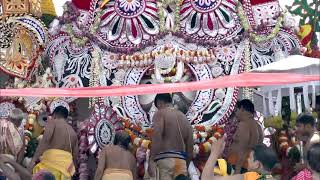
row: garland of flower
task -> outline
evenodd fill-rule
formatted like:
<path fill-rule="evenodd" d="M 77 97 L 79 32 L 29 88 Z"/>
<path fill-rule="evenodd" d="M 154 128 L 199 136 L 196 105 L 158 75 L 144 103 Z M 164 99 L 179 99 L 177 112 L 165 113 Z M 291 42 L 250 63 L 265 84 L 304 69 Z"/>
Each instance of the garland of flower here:
<path fill-rule="evenodd" d="M 109 57 L 112 60 L 118 61 L 120 67 L 144 67 L 153 64 L 155 58 L 159 57 L 160 56 L 176 56 L 176 59 L 183 62 L 188 63 L 207 63 L 212 61 L 216 58 L 214 53 L 211 49 L 205 50 L 197 50 L 199 51 L 191 50 L 187 50 L 177 49 L 169 47 L 162 47 L 164 48 L 147 53 L 141 54 L 143 53 L 136 53 L 131 55 L 123 54 L 116 55 L 114 54 L 110 54 Z"/>
<path fill-rule="evenodd" d="M 224 135 L 224 131 L 223 128 L 216 125 L 210 126 L 204 126 L 198 125 L 193 128 L 196 130 L 196 131 L 193 136 L 195 142 L 194 149 L 194 154 L 198 155 L 199 154 L 204 154 L 210 152 L 211 147 L 212 143 L 217 141 L 219 139 Z"/>
<path fill-rule="evenodd" d="M 282 25 L 283 19 L 283 14 L 282 14 L 277 18 L 277 22 L 275 26 L 272 30 L 270 34 L 266 36 L 267 35 L 259 35 L 256 33 L 254 31 L 250 25 L 247 19 L 248 19 L 244 10 L 241 4 L 239 4 L 238 7 L 238 13 L 242 27 L 244 28 L 246 32 L 250 32 L 249 33 L 250 38 L 256 42 L 262 42 L 270 40 L 276 37 L 280 30 Z"/>
<path fill-rule="evenodd" d="M 71 24 L 67 24 L 65 25 L 66 27 L 65 31 L 67 32 L 70 37 L 72 42 L 78 47 L 83 47 L 86 43 L 88 41 L 88 37 L 78 37 L 74 35 L 75 33 L 73 29 L 73 25 Z"/>
<path fill-rule="evenodd" d="M 252 66 L 251 65 L 251 55 L 250 46 L 250 42 L 249 40 L 245 40 L 245 53 L 244 57 L 245 65 L 244 70 L 245 72 L 249 72 L 250 71 Z M 253 89 L 251 88 L 246 88 L 248 87 L 244 88 L 243 92 L 244 96 L 245 99 L 249 99 L 253 101 Z"/>

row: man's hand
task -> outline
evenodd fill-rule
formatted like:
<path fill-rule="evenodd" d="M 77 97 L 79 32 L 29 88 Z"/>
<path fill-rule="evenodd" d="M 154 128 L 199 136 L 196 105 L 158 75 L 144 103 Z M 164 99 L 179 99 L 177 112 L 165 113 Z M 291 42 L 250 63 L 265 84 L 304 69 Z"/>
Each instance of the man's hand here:
<path fill-rule="evenodd" d="M 9 163 L 13 161 L 13 160 L 8 157 L 4 155 L 0 155 L 0 162 L 5 163 Z"/>
<path fill-rule="evenodd" d="M 227 139 L 226 133 L 224 136 L 217 141 L 212 143 L 211 150 L 211 154 L 209 155 L 214 155 L 218 157 L 219 156 L 223 153 L 225 146 L 226 142 L 225 144 L 226 137 Z"/>
<path fill-rule="evenodd" d="M 33 159 L 27 167 L 27 170 L 32 173 L 33 169 L 35 165 L 35 161 Z"/>

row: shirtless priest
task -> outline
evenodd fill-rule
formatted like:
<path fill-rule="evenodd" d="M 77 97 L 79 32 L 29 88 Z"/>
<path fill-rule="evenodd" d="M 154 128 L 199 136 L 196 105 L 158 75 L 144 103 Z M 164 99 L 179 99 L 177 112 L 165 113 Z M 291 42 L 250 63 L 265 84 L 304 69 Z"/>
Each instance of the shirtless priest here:
<path fill-rule="evenodd" d="M 42 139 L 29 166 L 29 169 L 33 168 L 33 175 L 34 174 L 42 170 L 46 170 L 50 172 L 55 176 L 56 180 L 60 180 L 71 179 L 75 172 L 75 167 L 78 150 L 78 144 L 77 135 L 71 126 L 67 123 L 68 111 L 64 106 L 58 106 L 53 112 L 52 119 L 48 120 L 45 127 L 45 131 Z M 33 167 L 38 159 L 40 161 L 34 168 Z"/>
<path fill-rule="evenodd" d="M 129 145 L 131 140 L 129 134 L 125 132 L 120 131 L 116 133 L 115 138 L 114 145 L 108 145 L 101 150 L 98 159 L 98 167 L 95 176 L 95 180 L 137 180 L 137 173 L 136 160 L 133 154 L 129 150 Z"/>
<path fill-rule="evenodd" d="M 237 174 L 246 172 L 248 168 L 247 158 L 249 157 L 251 150 L 254 146 L 263 142 L 263 134 L 262 129 L 254 118 L 255 111 L 253 103 L 249 99 L 244 99 L 237 103 L 236 117 L 239 122 L 236 132 L 233 138 L 233 141 L 230 148 L 228 155 L 228 162 L 234 166 L 235 172 Z"/>
<path fill-rule="evenodd" d="M 158 171 L 159 179 L 164 180 L 171 180 L 175 179 L 178 175 L 183 175 L 187 176 L 187 168 L 193 156 L 193 134 L 192 127 L 186 117 L 183 113 L 173 108 L 171 94 L 158 94 L 155 98 L 155 104 L 158 110 L 153 117 L 153 132 L 151 149 L 150 154 L 149 169 L 149 173 L 151 177 L 155 177 L 155 169 L 159 170 Z"/>

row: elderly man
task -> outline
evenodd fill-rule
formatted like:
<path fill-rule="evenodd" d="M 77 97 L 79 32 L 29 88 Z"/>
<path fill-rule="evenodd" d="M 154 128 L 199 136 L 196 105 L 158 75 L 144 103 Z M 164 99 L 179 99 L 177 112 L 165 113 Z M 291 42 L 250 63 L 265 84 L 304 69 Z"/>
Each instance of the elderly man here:
<path fill-rule="evenodd" d="M 150 161 L 149 172 L 150 176 L 155 177 L 155 167 L 154 163 L 155 161 L 159 174 L 159 178 L 162 180 L 171 180 L 175 178 L 180 175 L 184 175 L 187 176 L 187 168 L 193 157 L 193 132 L 192 127 L 186 117 L 183 113 L 173 108 L 171 94 L 158 94 L 155 98 L 155 104 L 158 110 L 153 117 L 153 129 L 152 144 L 150 154 Z"/>
<path fill-rule="evenodd" d="M 29 166 L 29 169 L 32 168 L 37 160 L 40 160 L 40 163 L 36 165 L 33 169 L 34 174 L 42 170 L 46 170 L 50 172 L 55 176 L 57 180 L 64 179 L 71 179 L 75 172 L 75 167 L 78 150 L 78 144 L 77 135 L 73 128 L 67 123 L 68 111 L 64 106 L 58 106 L 53 112 L 53 118 L 46 123 L 45 130 L 42 140 L 41 140 L 33 158 Z"/>
<path fill-rule="evenodd" d="M 16 108 L 12 110 L 9 114 L 8 119 L 0 119 L 0 154 L 5 154 L 12 159 L 13 159 L 20 163 L 23 159 L 24 155 L 24 147 L 23 128 L 21 128 L 23 119 L 24 119 L 25 115 L 21 109 Z"/>
<path fill-rule="evenodd" d="M 117 132 L 115 138 L 114 145 L 108 145 L 102 149 L 99 155 L 98 160 L 98 167 L 95 176 L 95 180 L 137 180 L 137 173 L 136 160 L 132 153 L 129 151 L 130 137 L 126 132 Z"/>

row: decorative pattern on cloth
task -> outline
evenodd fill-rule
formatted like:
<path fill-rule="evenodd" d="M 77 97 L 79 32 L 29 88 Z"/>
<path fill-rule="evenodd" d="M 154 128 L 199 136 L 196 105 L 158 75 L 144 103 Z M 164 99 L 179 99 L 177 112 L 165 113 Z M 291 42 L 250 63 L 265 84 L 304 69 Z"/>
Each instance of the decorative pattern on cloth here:
<path fill-rule="evenodd" d="M 86 124 L 88 131 L 86 136 L 88 141 L 88 148 L 92 154 L 96 153 L 98 149 L 102 149 L 105 145 L 113 143 L 116 131 L 122 129 L 122 125 L 120 117 L 118 117 L 117 112 L 116 112 L 110 107 L 101 102 L 95 104 L 92 113 L 90 117 L 87 121 L 89 122 Z"/>
<path fill-rule="evenodd" d="M 184 0 L 181 7 L 180 11 L 181 21 L 181 26 L 180 33 L 186 38 L 191 38 L 191 40 L 200 43 L 207 43 L 211 44 L 213 43 L 218 44 L 219 41 L 224 40 L 229 40 L 237 36 L 241 29 L 242 29 L 240 25 L 236 11 L 237 0 Z"/>
<path fill-rule="evenodd" d="M 94 16 L 95 20 L 99 22 L 96 27 L 96 35 L 99 41 L 107 48 L 113 50 L 119 50 L 125 52 L 134 49 L 138 49 L 145 46 L 155 40 L 156 36 L 159 32 L 159 26 L 156 2 L 156 0 L 110 0 L 103 8 L 101 12 L 100 11 L 101 16 L 98 15 Z M 94 9 L 91 9 L 92 13 L 98 8 L 102 0 L 96 0 L 92 2 Z"/>
<path fill-rule="evenodd" d="M 76 48 L 72 43 L 71 39 L 69 35 L 65 33 L 61 33 L 60 35 L 54 36 L 47 46 L 46 53 L 49 56 L 51 64 L 53 68 L 53 72 L 55 79 L 56 84 L 60 87 L 85 87 L 89 86 L 90 73 L 90 69 L 92 58 L 92 51 L 90 43 L 81 48 Z"/>
<path fill-rule="evenodd" d="M 187 110 L 186 116 L 192 124 L 211 125 L 217 123 L 223 123 L 227 120 L 233 109 L 236 98 L 238 92 L 238 88 L 222 88 L 220 89 L 211 89 L 198 91 L 195 97 L 190 101 L 193 101 Z M 218 58 L 213 60 L 211 62 L 199 64 L 195 63 L 185 63 L 185 65 L 191 72 L 195 76 L 195 80 L 199 81 L 213 79 L 221 76 L 237 74 L 242 71 L 241 68 L 243 61 L 244 43 L 243 43 L 226 46 L 219 46 L 214 51 Z M 152 124 L 147 112 L 143 109 L 138 96 L 131 95 L 122 97 L 121 103 L 124 109 L 129 118 L 145 127 L 150 127 Z M 147 72 L 150 67 L 140 68 L 129 68 L 124 76 L 123 85 L 133 85 L 140 84 L 142 79 Z M 145 49 L 149 51 L 160 48 L 164 45 L 170 47 L 187 50 L 196 50 L 200 51 L 202 47 L 198 46 L 194 47 L 189 44 L 179 40 L 179 38 L 168 40 L 166 35 L 164 39 L 157 42 L 158 46 L 152 49 L 151 48 Z M 182 83 L 185 75 L 183 74 L 179 81 Z M 156 83 L 151 78 L 150 83 Z M 152 104 L 152 98 L 150 102 Z"/>
<path fill-rule="evenodd" d="M 303 169 L 303 170 L 299 172 L 296 176 L 295 176 L 290 180 L 311 180 L 313 179 L 312 174 L 310 171 L 311 170 L 306 169 Z"/>
<path fill-rule="evenodd" d="M 14 31 L 14 27 L 13 29 L 14 24 L 12 23 L 8 23 L 4 22 L 1 20 L 0 19 L 1 24 L 0 22 L 0 30 L 2 33 L 0 35 L 0 48 L 6 48 L 10 47 L 10 46 L 12 43 L 14 36 L 15 32 Z"/>
<path fill-rule="evenodd" d="M 2 2 L 3 12 L 6 16 L 7 15 L 19 13 L 28 13 L 29 11 L 29 0 L 3 0 Z"/>
<path fill-rule="evenodd" d="M 263 42 L 259 43 L 251 43 L 251 61 L 252 67 L 253 69 L 274 62 L 278 53 L 283 53 L 284 56 L 288 56 L 293 49 L 302 47 L 301 46 L 301 44 L 297 36 L 290 30 L 281 29 L 276 37 L 268 41 Z"/>
<path fill-rule="evenodd" d="M 280 6 L 278 1 L 276 0 L 243 0 L 243 6 L 248 18 L 249 22 L 252 27 L 257 27 L 255 26 L 263 25 L 272 26 L 276 24 L 276 20 L 280 13 Z"/>
<path fill-rule="evenodd" d="M 10 75 L 18 77 L 25 79 L 30 77 L 30 76 L 38 66 L 38 59 L 40 56 L 44 45 L 47 41 L 47 31 L 44 25 L 38 20 L 31 16 L 27 15 L 23 15 L 18 17 L 12 16 L 8 17 L 5 21 L 6 24 L 13 24 L 14 32 L 14 36 L 11 43 L 4 44 L 6 48 L 0 48 L 0 70 L 4 71 Z"/>
<path fill-rule="evenodd" d="M 9 117 L 10 112 L 14 109 L 15 109 L 15 105 L 13 103 L 7 102 L 4 102 L 0 103 L 0 108 L 1 106 L 0 111 L 0 119 L 5 119 Z"/>

